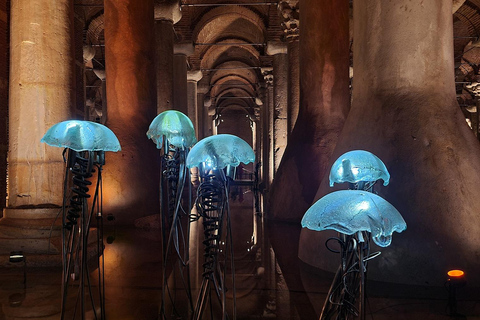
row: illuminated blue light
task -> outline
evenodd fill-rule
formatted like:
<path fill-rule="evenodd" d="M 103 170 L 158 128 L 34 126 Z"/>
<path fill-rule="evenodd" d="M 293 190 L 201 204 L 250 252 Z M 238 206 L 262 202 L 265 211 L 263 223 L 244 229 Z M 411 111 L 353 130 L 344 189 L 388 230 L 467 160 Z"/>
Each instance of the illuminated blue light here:
<path fill-rule="evenodd" d="M 360 190 L 342 190 L 328 194 L 320 199 L 309 208 L 302 219 L 302 227 L 316 231 L 320 231 L 329 229 L 350 235 L 360 231 L 367 231 L 371 232 L 373 241 L 378 245 L 385 248 L 391 244 L 393 231 L 400 232 L 406 229 L 406 224 L 403 218 L 394 206 L 376 194 Z"/>
<path fill-rule="evenodd" d="M 373 182 L 382 179 L 385 186 L 389 184 L 390 175 L 385 165 L 378 157 L 371 153 L 363 150 L 354 150 L 344 154 L 337 159 L 332 166 L 329 177 L 330 185 L 333 188 L 334 183 L 342 183 L 344 182 L 357 183 L 361 181 L 368 182 Z"/>
<path fill-rule="evenodd" d="M 111 151 L 116 152 L 121 150 L 120 144 L 115 134 L 110 129 L 103 125 L 98 123 L 88 121 L 76 120 L 67 120 L 53 125 L 45 134 L 40 141 L 46 143 L 51 146 L 57 147 L 68 148 L 78 152 L 83 151 Z"/>
<path fill-rule="evenodd" d="M 162 148 L 163 135 L 171 145 L 178 147 L 188 148 L 196 143 L 195 131 L 191 121 L 184 113 L 174 110 L 168 110 L 157 115 L 151 123 L 147 132 L 147 137 L 155 142 L 158 149 Z"/>
<path fill-rule="evenodd" d="M 236 168 L 241 162 L 247 164 L 255 160 L 255 156 L 253 150 L 247 142 L 236 136 L 228 134 L 220 134 L 205 138 L 198 142 L 191 150 L 188 155 L 186 162 L 187 167 L 191 168 L 200 166 L 203 163 L 209 167 L 215 169 L 222 169 L 229 165 Z"/>

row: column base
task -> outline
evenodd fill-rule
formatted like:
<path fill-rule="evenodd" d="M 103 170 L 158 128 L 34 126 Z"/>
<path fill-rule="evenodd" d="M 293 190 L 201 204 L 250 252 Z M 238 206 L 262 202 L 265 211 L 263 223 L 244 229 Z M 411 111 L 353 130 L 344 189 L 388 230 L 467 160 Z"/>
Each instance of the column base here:
<path fill-rule="evenodd" d="M 46 208 L 16 209 L 8 208 L 4 210 L 4 216 L 0 221 L 0 267 L 23 267 L 24 263 L 15 263 L 9 262 L 10 253 L 14 251 L 22 251 L 26 259 L 28 267 L 61 267 L 62 263 L 61 251 L 62 245 L 62 208 Z M 93 255 L 97 254 L 96 245 L 96 229 L 91 229 L 89 239 L 89 254 L 94 251 Z"/>

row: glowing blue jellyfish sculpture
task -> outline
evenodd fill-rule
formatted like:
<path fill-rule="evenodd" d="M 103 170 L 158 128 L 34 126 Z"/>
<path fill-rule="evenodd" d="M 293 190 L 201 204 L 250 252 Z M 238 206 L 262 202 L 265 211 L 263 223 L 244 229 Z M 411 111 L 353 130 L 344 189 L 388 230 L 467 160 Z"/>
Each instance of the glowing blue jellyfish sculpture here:
<path fill-rule="evenodd" d="M 360 231 L 367 231 L 371 233 L 373 241 L 378 245 L 385 248 L 391 244 L 393 231 L 400 232 L 406 229 L 406 223 L 401 215 L 394 206 L 376 194 L 360 190 L 342 190 L 330 193 L 320 199 L 307 210 L 302 220 L 302 226 L 311 230 L 318 231 L 330 229 L 349 235 L 355 234 Z"/>
<path fill-rule="evenodd" d="M 194 146 L 188 155 L 186 164 L 188 168 L 197 167 L 203 164 L 207 167 L 213 169 L 222 169 L 228 166 L 237 167 L 241 162 L 245 164 L 252 163 L 255 159 L 255 155 L 250 145 L 242 139 L 236 136 L 228 134 L 219 134 L 202 139 Z"/>
<path fill-rule="evenodd" d="M 80 120 L 67 120 L 53 125 L 45 134 L 40 141 L 55 147 L 68 148 L 78 152 L 83 151 L 111 151 L 116 152 L 121 150 L 120 144 L 115 134 L 108 128 L 101 124 L 93 122 Z"/>
<path fill-rule="evenodd" d="M 388 185 L 390 179 L 390 175 L 384 163 L 376 156 L 370 152 L 362 150 L 353 150 L 355 151 L 350 151 L 340 156 L 333 164 L 329 175 L 330 187 L 333 187 L 334 183 L 340 183 L 347 182 L 351 183 L 366 182 L 373 182 L 382 179 L 384 182 L 384 186 Z"/>
<path fill-rule="evenodd" d="M 234 179 L 234 170 L 241 162 L 247 164 L 256 160 L 253 150 L 248 143 L 236 136 L 227 134 L 221 134 L 205 138 L 197 143 L 191 150 L 187 158 L 186 165 L 190 168 L 199 167 L 200 184 L 197 191 L 196 207 L 198 215 L 197 219 L 203 221 L 204 237 L 204 255 L 202 282 L 192 319 L 201 319 L 203 312 L 208 301 L 212 301 L 213 297 L 217 296 L 222 308 L 222 319 L 235 318 L 235 284 L 233 279 L 232 283 L 233 317 L 229 316 L 226 306 L 227 302 L 225 285 L 226 281 L 226 263 L 220 261 L 226 257 L 230 256 L 230 271 L 234 273 L 233 244 L 228 202 L 229 192 L 229 178 Z M 223 255 L 219 255 L 221 242 L 223 242 L 230 251 L 230 255 L 226 251 Z M 222 228 L 226 220 L 226 228 Z M 210 290 L 213 285 L 215 290 Z M 216 295 L 211 293 L 216 291 Z M 225 233 L 222 229 L 226 229 Z"/>
<path fill-rule="evenodd" d="M 163 138 L 165 137 L 169 144 L 173 145 L 180 148 L 188 148 L 192 146 L 196 143 L 195 131 L 191 121 L 184 113 L 174 110 L 168 110 L 157 115 L 149 126 L 149 129 L 146 134 L 148 138 L 153 140 L 156 144 L 158 149 L 161 149 L 163 144 Z"/>
<path fill-rule="evenodd" d="M 72 298 L 69 290 L 71 281 L 76 281 L 69 275 L 78 273 L 79 288 L 87 287 L 92 290 L 91 284 L 88 278 L 89 270 L 87 257 L 89 256 L 88 250 L 90 223 L 95 216 L 97 223 L 97 244 L 96 248 L 104 248 L 103 241 L 103 217 L 98 208 L 102 208 L 100 191 L 102 187 L 101 178 L 102 167 L 105 161 L 104 152 L 109 151 L 117 152 L 121 150 L 120 144 L 114 133 L 104 125 L 94 122 L 78 120 L 70 120 L 55 124 L 46 132 L 41 141 L 51 146 L 65 148 L 68 153 L 65 171 L 63 211 L 62 218 L 62 263 L 63 267 L 61 319 L 67 317 L 66 301 Z M 95 303 L 93 298 L 86 300 L 85 295 L 85 290 L 73 291 L 76 296 L 75 301 L 80 302 L 81 318 L 85 317 L 84 301 L 91 301 L 95 318 L 105 319 L 104 296 L 104 277 L 99 267 L 99 278 L 102 284 L 98 286 L 98 294 L 99 300 Z M 97 175 L 97 183 L 93 193 L 93 201 L 91 211 L 86 199 L 90 197 L 89 190 L 91 183 L 90 179 L 95 171 Z M 102 249 L 97 252 L 97 264 L 102 266 Z M 72 179 L 72 188 L 67 188 L 68 177 Z M 67 210 L 66 205 L 68 196 L 70 203 Z M 93 305 L 99 306 L 98 311 Z"/>

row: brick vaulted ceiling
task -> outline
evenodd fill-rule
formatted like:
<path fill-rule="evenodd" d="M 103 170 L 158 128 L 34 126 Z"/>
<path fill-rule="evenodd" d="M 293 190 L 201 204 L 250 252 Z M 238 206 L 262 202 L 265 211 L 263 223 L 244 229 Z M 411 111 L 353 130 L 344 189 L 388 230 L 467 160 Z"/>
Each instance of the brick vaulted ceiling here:
<path fill-rule="evenodd" d="M 284 41 L 283 17 L 279 11 L 278 2 L 267 0 L 181 0 L 182 19 L 174 25 L 176 42 L 193 42 L 195 46 L 194 54 L 188 57 L 188 68 L 192 70 L 202 70 L 203 74 L 202 83 L 210 88 L 207 95 L 213 98 L 223 96 L 233 97 L 237 96 L 254 97 L 259 95 L 259 88 L 266 84 L 259 67 L 270 67 L 273 59 L 266 54 L 266 42 L 271 41 Z M 480 0 L 453 1 L 463 3 L 453 15 L 454 27 L 454 49 L 457 99 L 467 119 L 475 117 L 471 112 L 475 111 L 477 97 L 480 93 Z M 90 54 L 94 57 L 86 62 L 85 80 L 83 84 L 86 88 L 85 100 L 101 109 L 101 94 L 99 90 L 99 78 L 88 69 L 103 69 L 105 64 L 103 43 L 103 0 L 75 0 L 75 27 L 84 29 L 76 30 L 77 38 L 77 48 L 83 45 L 91 45 Z M 247 100 L 240 104 L 236 99 L 229 99 L 229 103 L 251 110 L 255 109 L 255 99 Z M 286 1 L 290 6 L 295 7 L 296 2 Z M 222 108 L 228 107 L 228 103 L 224 102 Z"/>

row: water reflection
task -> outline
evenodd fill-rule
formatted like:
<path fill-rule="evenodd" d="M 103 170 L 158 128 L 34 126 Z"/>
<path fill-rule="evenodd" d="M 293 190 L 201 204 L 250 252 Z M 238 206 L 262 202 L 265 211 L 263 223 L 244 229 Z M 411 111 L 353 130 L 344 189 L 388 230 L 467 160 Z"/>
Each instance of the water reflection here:
<path fill-rule="evenodd" d="M 243 198 L 229 199 L 232 210 L 232 229 L 234 240 L 237 292 L 237 319 L 318 319 L 327 292 L 333 275 L 307 266 L 298 259 L 298 239 L 301 225 L 269 222 L 265 224 L 262 217 L 253 210 L 253 196 L 248 187 L 242 186 L 238 191 L 243 193 Z M 162 270 L 162 249 L 159 229 L 145 229 L 114 226 L 107 221 L 105 228 L 105 237 L 110 237 L 105 249 L 106 319 L 125 320 L 158 319 L 161 298 Z M 59 319 L 61 300 L 61 269 L 27 269 L 26 287 L 23 283 L 23 266 L 0 270 L 0 320 L 13 319 Z M 405 286 L 371 282 L 369 286 L 370 297 L 367 313 L 373 312 L 374 319 L 450 319 L 444 312 L 448 297 L 443 289 Z M 201 225 L 193 225 L 190 250 L 192 288 L 195 292 L 201 279 L 202 244 L 200 240 L 203 236 Z M 459 293 L 459 310 L 468 315 L 480 315 L 480 304 L 476 303 L 480 290 L 466 287 L 464 291 Z M 94 290 L 97 282 L 96 271 L 92 269 L 91 277 Z M 75 302 L 70 299 L 66 307 L 70 313 Z M 180 298 L 183 292 L 171 292 Z M 78 289 L 78 284 L 74 283 L 71 291 Z M 93 319 L 92 313 L 87 313 L 87 319 Z M 174 281 L 176 276 L 172 273 L 169 280 Z"/>

